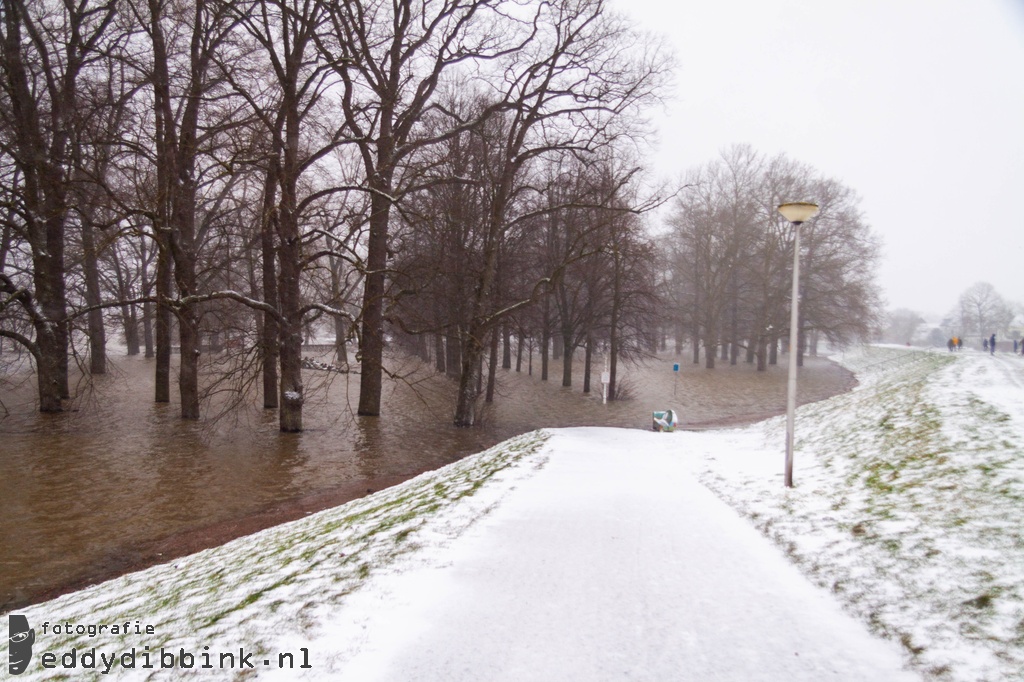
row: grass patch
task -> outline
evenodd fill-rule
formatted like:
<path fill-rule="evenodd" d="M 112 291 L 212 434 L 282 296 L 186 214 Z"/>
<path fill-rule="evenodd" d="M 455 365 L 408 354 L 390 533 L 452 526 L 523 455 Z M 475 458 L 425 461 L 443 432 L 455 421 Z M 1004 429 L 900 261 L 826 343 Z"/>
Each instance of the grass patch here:
<path fill-rule="evenodd" d="M 961 374 L 976 370 L 973 357 L 871 347 L 844 362 L 856 371 L 859 385 L 855 391 L 800 409 L 797 415 L 797 488 L 784 491 L 775 479 L 758 480 L 728 470 L 728 463 L 709 462 L 703 482 L 746 515 L 756 509 L 758 526 L 813 579 L 836 594 L 875 631 L 898 641 L 924 674 L 955 681 L 1019 679 L 1024 667 L 1024 594 L 1021 569 L 1024 560 L 1024 451 L 1015 418 L 970 391 L 971 382 Z M 781 440 L 784 420 L 776 418 L 761 427 L 766 443 Z M 781 521 L 787 532 L 769 531 Z"/>

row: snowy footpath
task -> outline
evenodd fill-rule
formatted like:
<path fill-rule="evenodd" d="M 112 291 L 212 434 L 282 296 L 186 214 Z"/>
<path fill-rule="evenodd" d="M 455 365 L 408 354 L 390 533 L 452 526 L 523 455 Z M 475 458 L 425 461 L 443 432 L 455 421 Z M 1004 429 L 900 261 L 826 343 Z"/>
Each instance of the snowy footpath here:
<path fill-rule="evenodd" d="M 903 670 L 898 646 L 871 636 L 863 624 L 846 615 L 831 595 L 808 582 L 768 540 L 694 479 L 677 436 L 602 428 L 554 430 L 540 463 L 523 461 L 514 492 L 445 549 L 442 562 L 393 575 L 348 603 L 338 635 L 357 633 L 362 644 L 338 672 L 350 680 L 794 680 L 908 680 L 920 678 Z"/>

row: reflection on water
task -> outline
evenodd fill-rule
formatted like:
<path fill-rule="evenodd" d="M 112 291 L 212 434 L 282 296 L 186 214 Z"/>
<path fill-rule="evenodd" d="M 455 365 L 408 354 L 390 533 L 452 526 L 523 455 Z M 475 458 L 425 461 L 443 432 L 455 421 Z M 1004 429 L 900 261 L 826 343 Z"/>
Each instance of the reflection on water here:
<path fill-rule="evenodd" d="M 559 366 L 546 384 L 536 376 L 502 370 L 497 401 L 484 412 L 484 425 L 468 430 L 450 426 L 455 385 L 410 362 L 397 368 L 404 378 L 390 381 L 385 390 L 382 418 L 357 418 L 358 377 L 306 370 L 310 392 L 303 420 L 308 429 L 299 435 L 279 433 L 276 413 L 245 406 L 215 420 L 189 423 L 178 418 L 178 406 L 153 404 L 153 364 L 149 359 L 116 357 L 112 373 L 84 388 L 73 412 L 44 416 L 34 411 L 32 382 L 6 376 L 2 385 L 7 416 L 0 421 L 0 610 L 46 590 L 119 565 L 141 543 L 248 516 L 286 500 L 361 482 L 402 478 L 447 464 L 518 433 L 545 426 L 602 425 L 649 428 L 651 410 L 677 407 L 685 424 L 726 418 L 747 419 L 784 409 L 785 374 L 779 367 L 759 374 L 746 366 L 708 371 L 684 365 L 681 376 L 673 375 L 669 356 L 644 367 L 623 369 L 635 399 L 602 406 L 595 370 L 595 395 L 584 396 L 578 388 L 561 388 Z M 801 402 L 837 393 L 849 377 L 824 361 L 812 361 L 801 376 Z"/>

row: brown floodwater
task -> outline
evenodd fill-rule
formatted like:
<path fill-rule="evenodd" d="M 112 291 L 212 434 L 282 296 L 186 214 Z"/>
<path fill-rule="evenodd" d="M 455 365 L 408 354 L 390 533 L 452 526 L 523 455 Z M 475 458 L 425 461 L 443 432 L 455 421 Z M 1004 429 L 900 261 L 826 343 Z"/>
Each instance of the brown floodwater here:
<path fill-rule="evenodd" d="M 456 430 L 451 424 L 455 384 L 416 361 L 392 359 L 389 369 L 399 377 L 387 380 L 381 418 L 356 417 L 359 377 L 308 369 L 304 433 L 280 434 L 275 413 L 244 404 L 224 410 L 232 393 L 225 387 L 208 399 L 205 419 L 189 423 L 178 418 L 178 404 L 153 404 L 153 361 L 139 357 L 113 356 L 109 375 L 79 381 L 70 411 L 55 416 L 35 412 L 33 377 L 10 369 L 0 379 L 0 609 L 5 611 L 351 499 L 452 462 L 519 433 L 543 427 L 602 425 L 649 429 L 652 410 L 676 408 L 685 429 L 744 424 L 785 411 L 786 370 L 781 365 L 759 373 L 746 363 L 706 370 L 674 355 L 665 355 L 638 366 L 621 366 L 620 375 L 632 398 L 602 405 L 599 380 L 600 365 L 595 364 L 593 394 L 582 395 L 582 362 L 578 360 L 574 388 L 561 388 L 561 364 L 552 362 L 549 382 L 542 382 L 536 357 L 533 374 L 499 369 L 498 394 L 477 428 Z M 827 398 L 853 386 L 852 375 L 829 361 L 809 357 L 800 375 L 800 403 Z"/>

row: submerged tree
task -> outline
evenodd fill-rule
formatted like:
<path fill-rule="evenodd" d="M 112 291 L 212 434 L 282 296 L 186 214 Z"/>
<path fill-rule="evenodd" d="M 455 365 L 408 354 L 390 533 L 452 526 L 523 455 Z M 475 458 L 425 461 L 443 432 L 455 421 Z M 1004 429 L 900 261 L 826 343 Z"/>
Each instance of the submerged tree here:
<path fill-rule="evenodd" d="M 26 3 L 21 0 L 3 0 L 0 11 L 0 151 L 4 155 L 5 178 L 14 182 L 6 191 L 5 233 L 17 238 L 28 260 L 18 272 L 10 272 L 14 254 L 10 254 L 0 275 L 0 289 L 5 295 L 0 315 L 16 304 L 33 330 L 30 336 L 10 325 L 0 326 L 0 335 L 17 341 L 31 352 L 35 359 L 41 412 L 61 412 L 61 400 L 70 396 L 68 379 L 69 335 L 65 252 L 71 189 L 75 176 L 73 151 L 81 85 L 90 66 L 102 54 L 116 10 L 116 2 L 66 4 Z"/>
<path fill-rule="evenodd" d="M 340 79 L 342 92 L 339 102 L 345 119 L 344 131 L 356 150 L 364 171 L 363 189 L 369 194 L 369 221 L 366 248 L 360 342 L 361 375 L 358 414 L 372 417 L 380 414 L 385 325 L 384 313 L 389 297 L 387 289 L 388 252 L 392 247 L 390 226 L 393 207 L 406 190 L 401 170 L 414 154 L 446 138 L 448 131 L 426 132 L 422 126 L 425 113 L 435 106 L 435 93 L 442 79 L 461 64 L 485 61 L 522 46 L 520 30 L 507 31 L 503 23 L 512 23 L 491 0 L 428 0 L 424 2 L 364 0 L 324 4 L 328 17 L 317 41 L 323 55 Z"/>

